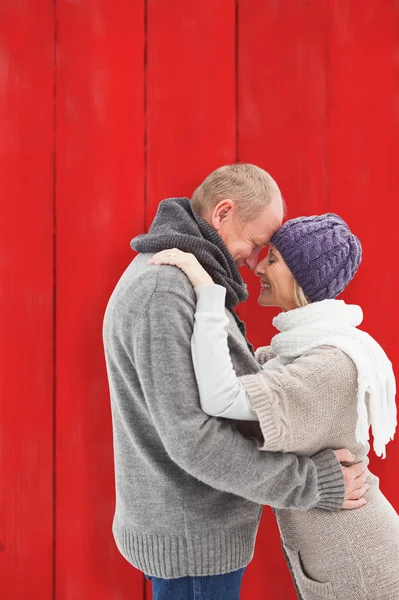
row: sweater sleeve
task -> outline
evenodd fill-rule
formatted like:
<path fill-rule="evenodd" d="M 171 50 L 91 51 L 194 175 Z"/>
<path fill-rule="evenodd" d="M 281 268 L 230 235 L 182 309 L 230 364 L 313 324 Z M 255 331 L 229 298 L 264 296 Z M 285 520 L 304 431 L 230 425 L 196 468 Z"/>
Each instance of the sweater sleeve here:
<path fill-rule="evenodd" d="M 214 284 L 198 285 L 195 289 L 197 300 L 194 328 L 191 344 L 193 361 L 199 392 L 202 410 L 209 415 L 238 420 L 258 420 L 252 407 L 244 385 L 237 377 L 230 357 L 227 340 L 228 336 L 227 331 L 229 320 L 225 312 L 225 300 L 226 290 L 221 286 Z"/>
<path fill-rule="evenodd" d="M 310 448 L 325 448 L 325 439 L 336 418 L 337 402 L 331 398 L 331 382 L 342 376 L 348 369 L 349 358 L 338 350 L 327 346 L 316 348 L 300 357 L 290 364 L 263 371 L 256 375 L 248 375 L 240 378 L 246 389 L 253 407 L 258 416 L 264 440 L 263 450 L 305 453 Z"/>
<path fill-rule="evenodd" d="M 345 490 L 341 466 L 330 449 L 309 458 L 283 453 L 259 452 L 256 442 L 244 438 L 233 428 L 228 420 L 209 417 L 201 410 L 191 352 L 191 340 L 194 324 L 195 302 L 176 291 L 154 291 L 132 334 L 132 363 L 139 378 L 146 404 L 159 437 L 172 460 L 182 469 L 211 487 L 244 497 L 255 502 L 281 508 L 305 509 L 317 506 L 329 510 L 338 510 L 342 506 Z"/>

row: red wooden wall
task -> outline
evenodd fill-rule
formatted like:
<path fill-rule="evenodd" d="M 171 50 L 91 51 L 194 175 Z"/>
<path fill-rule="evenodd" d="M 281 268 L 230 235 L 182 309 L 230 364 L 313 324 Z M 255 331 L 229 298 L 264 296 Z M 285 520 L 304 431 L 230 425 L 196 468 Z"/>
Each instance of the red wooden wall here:
<path fill-rule="evenodd" d="M 397 309 L 399 256 L 397 248 L 399 169 L 399 3 L 393 0 L 177 0 L 172 3 L 157 0 L 2 0 L 0 7 L 0 246 L 0 597 L 5 600 L 150 600 L 150 591 L 142 575 L 120 557 L 110 534 L 114 502 L 111 420 L 101 340 L 101 322 L 106 302 L 121 272 L 132 257 L 128 241 L 149 226 L 159 201 L 168 195 L 187 195 L 215 167 L 238 160 L 257 163 L 275 175 L 287 202 L 290 216 L 335 211 L 347 219 L 364 244 L 364 263 L 344 298 L 363 305 L 366 329 L 384 345 L 399 374 Z M 293 600 L 295 596 L 281 553 L 276 527 L 269 508 L 265 508 L 255 556 L 244 578 L 243 600 Z M 258 286 L 253 276 L 244 272 L 254 296 L 240 310 L 248 325 L 250 339 L 257 345 L 268 342 L 272 333 L 270 322 L 275 312 L 258 308 L 256 301 Z M 399 440 L 389 446 L 387 460 L 370 462 L 392 504 L 399 510 Z"/>

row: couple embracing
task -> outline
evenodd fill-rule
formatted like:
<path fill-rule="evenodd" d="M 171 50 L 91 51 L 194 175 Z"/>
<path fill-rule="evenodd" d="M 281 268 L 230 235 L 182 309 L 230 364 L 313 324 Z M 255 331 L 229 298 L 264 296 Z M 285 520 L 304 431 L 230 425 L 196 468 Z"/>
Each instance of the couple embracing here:
<path fill-rule="evenodd" d="M 361 261 L 361 243 L 341 218 L 332 213 L 283 221 L 284 203 L 276 182 L 263 170 L 247 163 L 218 168 L 187 198 L 172 198 L 162 201 L 148 234 L 137 236 L 130 245 L 139 253 L 122 275 L 108 303 L 102 328 L 112 409 L 117 503 L 112 531 L 121 554 L 152 581 L 153 600 L 238 600 L 244 570 L 252 558 L 262 505 L 272 505 L 278 522 L 284 552 L 299 597 L 303 600 L 394 600 L 399 598 L 399 516 L 379 489 L 378 478 L 368 471 L 369 429 L 373 432 L 374 449 L 381 458 L 396 426 L 395 381 L 390 361 L 378 343 L 358 327 L 362 321 L 362 308 L 336 299 L 354 277 Z M 243 265 L 255 271 L 261 280 L 260 305 L 282 308 L 273 322 L 278 332 L 271 342 L 255 352 L 246 337 L 245 326 L 233 309 L 248 297 L 239 269 Z M 259 261 L 260 251 L 269 244 L 268 256 Z"/>

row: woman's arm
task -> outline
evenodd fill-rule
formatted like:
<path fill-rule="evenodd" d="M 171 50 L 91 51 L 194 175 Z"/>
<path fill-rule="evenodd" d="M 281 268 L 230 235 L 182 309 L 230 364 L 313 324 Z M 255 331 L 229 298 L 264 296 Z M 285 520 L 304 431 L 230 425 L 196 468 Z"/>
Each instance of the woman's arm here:
<path fill-rule="evenodd" d="M 356 379 L 356 369 L 351 360 L 339 350 L 329 347 L 317 348 L 287 365 L 264 370 L 256 374 L 237 377 L 229 355 L 226 329 L 229 322 L 224 307 L 225 291 L 223 287 L 215 285 L 207 273 L 192 255 L 175 250 L 156 254 L 154 262 L 178 265 L 187 275 L 195 287 L 197 304 L 192 342 L 192 353 L 202 409 L 209 415 L 242 420 L 259 420 L 264 438 L 263 450 L 290 452 L 306 452 L 314 446 L 324 447 L 326 431 L 338 417 L 335 411 L 340 408 L 340 398 L 329 399 L 331 381 L 342 380 L 343 373 L 351 373 Z"/>
<path fill-rule="evenodd" d="M 202 410 L 209 415 L 239 420 L 258 420 L 256 414 L 253 410 L 244 385 L 236 375 L 230 357 L 227 340 L 227 328 L 229 321 L 225 311 L 225 288 L 214 284 L 206 284 L 195 287 L 197 302 L 194 327 L 191 345 L 195 373 L 199 390 Z"/>
<path fill-rule="evenodd" d="M 237 420 L 258 420 L 253 410 L 244 386 L 237 377 L 231 361 L 227 341 L 228 335 L 226 329 L 229 323 L 225 310 L 225 289 L 213 283 L 213 280 L 192 254 L 183 252 L 177 249 L 169 249 L 156 254 L 149 260 L 149 264 L 165 264 L 179 267 L 187 276 L 194 287 L 197 297 L 197 302 L 191 348 L 202 410 L 208 415 Z"/>
<path fill-rule="evenodd" d="M 348 389 L 355 388 L 357 380 L 356 367 L 349 357 L 340 350 L 329 346 L 322 346 L 310 351 L 287 365 L 264 370 L 255 375 L 244 376 L 239 379 L 245 386 L 252 405 L 258 416 L 264 440 L 263 450 L 290 452 L 305 454 L 316 452 L 325 446 L 328 434 L 342 416 L 343 409 L 348 397 Z"/>

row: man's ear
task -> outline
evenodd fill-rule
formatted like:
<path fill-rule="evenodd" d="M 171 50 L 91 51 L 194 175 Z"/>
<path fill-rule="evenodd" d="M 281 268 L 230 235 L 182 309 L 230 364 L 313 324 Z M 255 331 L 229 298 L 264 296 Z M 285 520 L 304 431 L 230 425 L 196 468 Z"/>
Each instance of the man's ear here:
<path fill-rule="evenodd" d="M 219 232 L 224 223 L 225 223 L 233 217 L 235 210 L 235 205 L 233 201 L 229 199 L 226 199 L 219 202 L 215 207 L 211 215 L 211 223 L 214 229 Z"/>

